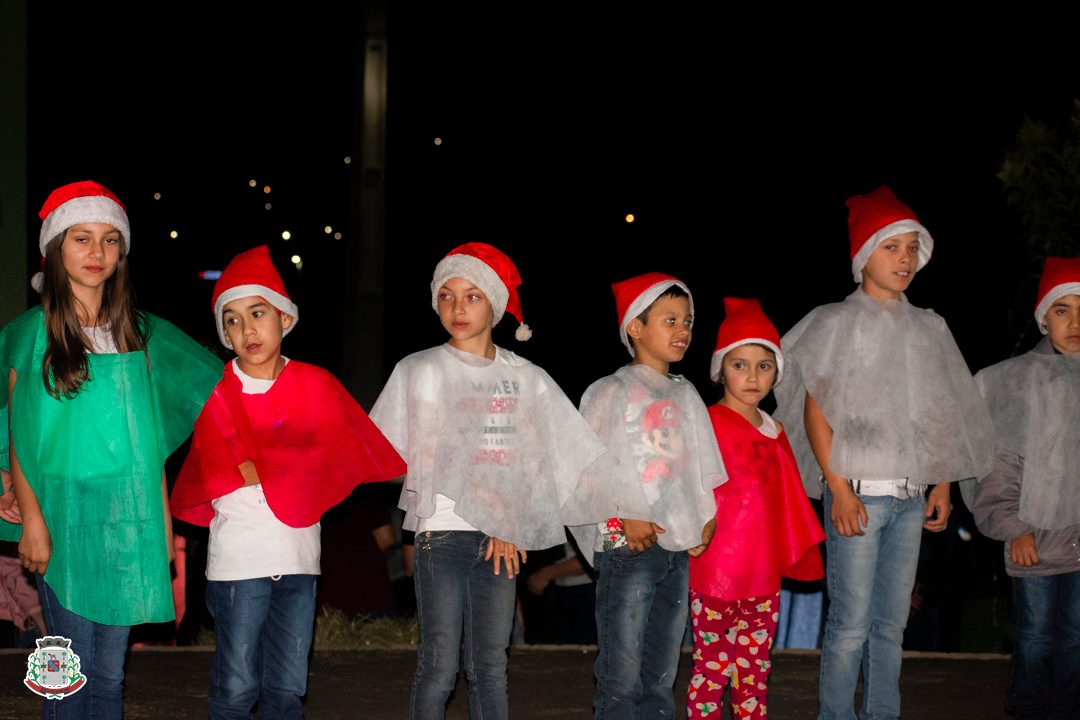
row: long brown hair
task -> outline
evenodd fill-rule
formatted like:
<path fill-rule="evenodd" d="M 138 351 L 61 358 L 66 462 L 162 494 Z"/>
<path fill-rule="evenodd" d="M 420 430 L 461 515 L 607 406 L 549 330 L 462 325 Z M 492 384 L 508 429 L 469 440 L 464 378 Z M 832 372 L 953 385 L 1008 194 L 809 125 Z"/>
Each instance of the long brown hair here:
<path fill-rule="evenodd" d="M 90 377 L 87 352 L 93 349 L 82 330 L 77 310 L 78 302 L 71 291 L 69 275 L 64 267 L 61 247 L 67 232 L 66 230 L 48 243 L 43 266 L 44 281 L 42 295 L 47 335 L 47 345 L 42 368 L 42 378 L 47 392 L 56 399 L 73 397 Z M 146 351 L 148 337 L 145 317 L 136 309 L 127 269 L 126 240 L 121 234 L 119 258 L 116 269 L 104 285 L 102 302 L 96 320 L 97 325 L 110 328 L 113 339 L 119 352 Z"/>

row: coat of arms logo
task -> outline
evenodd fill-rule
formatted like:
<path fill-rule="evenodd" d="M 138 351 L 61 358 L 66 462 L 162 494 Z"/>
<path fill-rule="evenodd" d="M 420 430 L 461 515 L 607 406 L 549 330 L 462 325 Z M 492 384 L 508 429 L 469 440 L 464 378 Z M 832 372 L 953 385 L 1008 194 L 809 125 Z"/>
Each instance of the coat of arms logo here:
<path fill-rule="evenodd" d="M 85 685 L 87 678 L 80 673 L 80 659 L 71 649 L 71 639 L 58 636 L 46 636 L 36 640 L 37 649 L 28 656 L 26 677 L 23 682 L 31 691 L 48 699 L 61 699 L 75 693 Z"/>

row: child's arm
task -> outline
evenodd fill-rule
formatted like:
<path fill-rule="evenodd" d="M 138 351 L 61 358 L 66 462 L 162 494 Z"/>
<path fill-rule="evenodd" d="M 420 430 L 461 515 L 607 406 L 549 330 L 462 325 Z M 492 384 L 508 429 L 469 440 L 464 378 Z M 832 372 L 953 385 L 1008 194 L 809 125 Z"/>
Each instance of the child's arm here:
<path fill-rule="evenodd" d="M 804 410 L 804 422 L 811 447 L 825 478 L 832 500 L 830 518 L 840 535 L 847 537 L 865 534 L 862 528 L 868 525 L 868 516 L 864 505 L 849 487 L 847 479 L 838 476 L 829 469 L 829 463 L 833 432 L 825 417 L 811 395 L 806 393 Z"/>
<path fill-rule="evenodd" d="M 698 557 L 706 550 L 715 532 L 716 522 L 715 517 L 707 522 L 702 531 L 702 544 L 686 550 L 690 557 Z"/>
<path fill-rule="evenodd" d="M 1019 518 L 1019 511 L 1023 465 L 1023 457 L 997 447 L 993 471 L 976 485 L 974 501 L 971 510 L 979 530 L 988 537 L 1008 543 L 1011 560 L 1018 565 L 1025 567 L 1037 566 L 1040 562 L 1036 545 L 1033 527 Z"/>
<path fill-rule="evenodd" d="M 260 484 L 260 480 L 254 463 L 250 460 L 246 460 L 238 466 L 238 468 L 243 478 L 243 482 L 245 486 Z"/>
<path fill-rule="evenodd" d="M 527 551 L 518 548 L 512 543 L 495 538 L 490 538 L 486 555 L 485 561 L 493 559 L 493 568 L 495 576 L 500 574 L 500 563 L 505 562 L 508 579 L 512 579 L 519 570 L 519 555 L 521 564 L 527 561 Z"/>
<path fill-rule="evenodd" d="M 18 503 L 23 526 L 22 536 L 18 546 L 19 557 L 24 567 L 32 572 L 44 574 L 51 556 L 52 547 L 51 536 L 34 492 L 24 476 L 16 454 L 15 445 L 10 445 L 11 478 L 13 491 Z M 9 417 L 11 417 L 11 399 L 16 382 L 16 374 L 13 368 L 9 374 Z"/>
<path fill-rule="evenodd" d="M 947 525 L 947 521 L 952 509 L 950 493 L 951 483 L 947 482 L 934 485 L 928 495 L 926 511 L 927 520 L 924 524 L 924 529 L 933 532 L 939 532 L 945 529 Z"/>

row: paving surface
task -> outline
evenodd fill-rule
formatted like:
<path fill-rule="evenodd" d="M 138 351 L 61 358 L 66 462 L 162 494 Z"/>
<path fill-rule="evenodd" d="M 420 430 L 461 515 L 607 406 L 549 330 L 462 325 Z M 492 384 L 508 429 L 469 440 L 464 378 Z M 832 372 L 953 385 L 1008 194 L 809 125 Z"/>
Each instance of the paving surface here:
<path fill-rule="evenodd" d="M 347 651 L 317 651 L 311 660 L 306 716 L 311 720 L 365 718 L 406 718 L 409 686 L 415 663 L 414 649 Z M 1001 704 L 1008 673 L 1008 656 L 913 653 L 905 654 L 902 682 L 904 720 L 948 719 L 993 720 L 1004 717 Z M 549 718 L 588 720 L 591 716 L 593 647 L 517 646 L 511 650 L 509 673 L 511 718 L 527 720 Z M 205 648 L 144 648 L 131 651 L 128 659 L 125 715 L 128 720 L 205 718 L 208 671 L 213 651 Z M 819 654 L 815 651 L 779 650 L 774 653 L 774 670 L 770 680 L 769 717 L 781 720 L 815 719 Z M 39 718 L 42 700 L 23 687 L 27 650 L 0 650 L 0 720 Z M 465 720 L 468 716 L 464 678 L 460 678 L 446 715 L 447 720 Z M 690 666 L 689 653 L 684 653 L 675 687 L 678 704 L 684 702 Z M 677 717 L 686 717 L 681 707 Z"/>

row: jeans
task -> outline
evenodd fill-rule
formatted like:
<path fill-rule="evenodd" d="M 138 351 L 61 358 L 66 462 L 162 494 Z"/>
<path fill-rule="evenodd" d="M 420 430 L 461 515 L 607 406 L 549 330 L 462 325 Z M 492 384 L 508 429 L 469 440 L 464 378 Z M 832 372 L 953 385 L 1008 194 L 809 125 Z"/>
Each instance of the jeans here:
<path fill-rule="evenodd" d="M 410 718 L 424 720 L 443 718 L 447 702 L 457 680 L 459 653 L 464 643 L 464 663 L 469 695 L 469 713 L 472 720 L 506 720 L 508 716 L 507 683 L 507 652 L 513 625 L 516 600 L 516 579 L 509 579 L 504 565 L 495 576 L 492 562 L 484 560 L 490 538 L 477 531 L 429 531 L 416 534 L 413 566 L 420 639 L 416 671 L 411 687 Z"/>
<path fill-rule="evenodd" d="M 76 692 L 61 699 L 44 701 L 43 716 L 46 720 L 91 720 L 123 718 L 123 702 L 124 661 L 127 650 L 130 627 L 100 624 L 87 619 L 61 606 L 55 594 L 41 576 L 37 574 L 36 579 L 43 613 L 49 635 L 71 639 L 70 650 L 79 658 L 81 674 L 86 677 L 86 684 Z"/>
<path fill-rule="evenodd" d="M 1026 719 L 1033 718 L 1080 718 L 1080 571 L 1057 575 L 1013 577 L 1013 598 L 1014 604 L 1011 630 L 1013 645 L 1006 709 L 1013 717 Z"/>
<path fill-rule="evenodd" d="M 921 497 L 902 499 L 886 496 L 860 496 L 869 518 L 863 536 L 842 537 L 830 519 L 832 498 L 826 489 L 825 518 L 827 561 L 827 587 L 830 601 L 820 662 L 819 697 L 819 720 L 851 720 L 855 717 L 853 704 L 860 668 L 863 674 L 862 720 L 897 719 L 900 714 L 899 678 L 901 666 L 903 633 L 909 613 L 925 516 L 925 499 Z"/>
<path fill-rule="evenodd" d="M 673 687 L 678 667 L 682 639 L 687 626 L 689 565 L 686 551 L 672 552 L 655 545 L 643 552 L 633 553 L 625 547 L 593 554 L 597 583 L 596 616 L 598 635 L 598 654 L 594 669 L 596 680 L 594 707 L 596 719 L 675 717 Z"/>
<path fill-rule="evenodd" d="M 317 575 L 282 575 L 277 580 L 268 577 L 231 581 L 207 581 L 206 604 L 215 621 L 216 647 L 210 672 L 209 718 L 247 718 L 258 701 L 260 718 L 301 718 L 303 714 L 302 698 L 306 693 L 308 662 L 315 612 Z"/>

